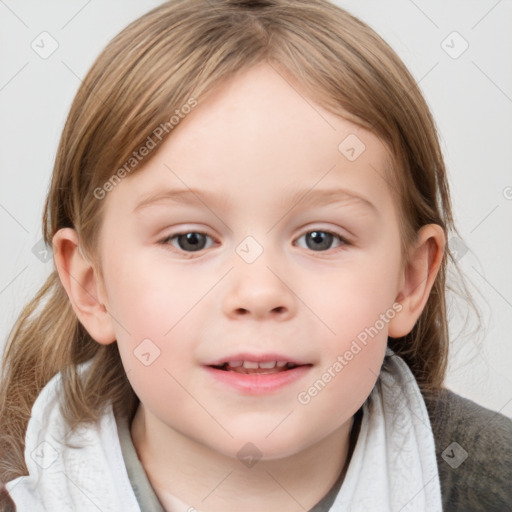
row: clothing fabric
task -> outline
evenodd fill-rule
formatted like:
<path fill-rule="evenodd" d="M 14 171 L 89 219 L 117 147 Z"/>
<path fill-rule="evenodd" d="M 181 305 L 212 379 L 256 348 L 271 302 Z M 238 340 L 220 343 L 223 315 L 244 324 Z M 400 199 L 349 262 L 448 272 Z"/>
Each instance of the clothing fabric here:
<path fill-rule="evenodd" d="M 309 512 L 346 511 L 417 511 L 441 512 L 442 507 L 434 441 L 426 408 L 414 377 L 403 360 L 388 350 L 378 383 L 363 406 L 363 418 L 356 446 L 344 482 L 338 479 L 326 496 Z M 153 491 L 137 458 L 126 424 L 122 423 L 118 427 L 125 462 L 142 510 L 165 512 Z M 175 497 L 172 503 L 175 512 L 188 512 L 191 506 Z M 195 504 L 193 510 L 202 511 Z"/>
<path fill-rule="evenodd" d="M 485 408 L 446 389 L 442 389 L 431 397 L 425 398 L 434 434 L 443 502 L 443 510 L 450 512 L 512 512 L 512 420 L 499 412 Z"/>
<path fill-rule="evenodd" d="M 141 511 L 162 512 L 166 512 L 150 484 L 142 464 L 139 459 L 131 437 L 129 422 L 124 418 L 116 418 L 120 445 L 130 481 L 140 507 Z M 329 512 L 343 481 L 343 472 L 339 477 L 325 496 L 308 512 Z M 172 498 L 172 512 L 202 512 L 196 507 L 192 508 L 174 495 Z"/>
<path fill-rule="evenodd" d="M 423 399 L 413 375 L 403 360 L 388 349 L 377 383 L 363 406 L 360 432 L 343 482 L 339 479 L 329 492 L 311 512 L 330 511 L 334 512 L 367 510 L 378 511 L 477 511 L 512 510 L 511 482 L 512 462 L 512 421 L 499 413 L 488 410 L 447 390 L 428 400 Z M 59 393 L 60 375 L 56 375 L 44 388 L 34 404 L 26 435 L 25 457 L 29 474 L 8 482 L 6 486 L 19 512 L 40 512 L 57 510 L 123 512 L 159 511 L 157 505 L 161 507 L 138 460 L 130 437 L 128 424 L 117 422 L 109 405 L 98 424 L 82 427 L 66 440 L 67 429 L 59 412 Z M 485 435 L 476 430 L 484 421 L 487 428 Z M 468 481 L 475 487 L 469 491 L 465 488 Z M 86 372 L 87 363 L 80 369 Z M 133 451 L 129 457 L 130 444 Z"/>

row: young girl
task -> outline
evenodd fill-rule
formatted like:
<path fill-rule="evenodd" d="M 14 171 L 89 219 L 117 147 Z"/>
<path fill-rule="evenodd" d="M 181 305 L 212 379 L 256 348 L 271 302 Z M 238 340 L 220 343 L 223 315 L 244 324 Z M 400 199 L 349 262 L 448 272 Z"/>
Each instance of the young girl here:
<path fill-rule="evenodd" d="M 4 357 L 0 397 L 1 469 L 3 510 L 28 511 L 317 511 L 501 511 L 511 509 L 512 421 L 442 388 L 449 350 L 445 296 L 447 263 L 457 264 L 445 243 L 453 225 L 446 173 L 432 117 L 412 76 L 389 46 L 368 26 L 326 0 L 215 0 L 177 0 L 161 5 L 123 30 L 100 55 L 76 94 L 60 143 L 43 220 L 44 240 L 53 247 L 55 270 L 13 327 Z"/>

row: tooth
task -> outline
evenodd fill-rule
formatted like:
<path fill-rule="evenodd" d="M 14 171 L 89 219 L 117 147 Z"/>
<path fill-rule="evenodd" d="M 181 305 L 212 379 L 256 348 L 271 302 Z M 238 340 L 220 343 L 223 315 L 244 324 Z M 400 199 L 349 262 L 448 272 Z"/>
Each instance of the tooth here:
<path fill-rule="evenodd" d="M 260 368 L 269 369 L 271 369 L 275 367 L 276 365 L 276 361 L 270 361 L 268 362 L 260 362 L 259 365 Z"/>
<path fill-rule="evenodd" d="M 243 361 L 239 360 L 241 361 L 232 361 L 228 362 L 228 365 L 231 367 L 238 367 L 242 366 L 243 362 Z"/>
<path fill-rule="evenodd" d="M 244 361 L 243 364 L 244 368 L 249 369 L 257 369 L 258 367 L 258 362 L 248 361 Z"/>
<path fill-rule="evenodd" d="M 283 367 L 288 363 L 285 361 L 278 361 L 277 363 L 277 367 Z"/>

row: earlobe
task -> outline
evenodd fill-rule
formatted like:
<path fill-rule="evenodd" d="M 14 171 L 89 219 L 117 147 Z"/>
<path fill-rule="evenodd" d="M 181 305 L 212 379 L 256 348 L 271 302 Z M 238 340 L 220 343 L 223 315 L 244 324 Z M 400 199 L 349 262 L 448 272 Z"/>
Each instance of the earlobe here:
<path fill-rule="evenodd" d="M 402 284 L 395 300 L 401 304 L 402 308 L 399 314 L 389 322 L 388 337 L 397 338 L 407 335 L 413 328 L 421 314 L 426 304 L 441 265 L 444 253 L 445 237 L 443 228 L 436 224 L 429 224 L 424 226 L 419 230 L 417 243 L 411 251 L 409 261 L 404 268 Z"/>
<path fill-rule="evenodd" d="M 52 237 L 55 266 L 62 284 L 65 289 L 74 310 L 79 320 L 91 336 L 100 344 L 110 344 L 116 340 L 112 319 L 105 304 L 107 299 L 101 296 L 101 282 L 95 268 L 84 256 L 80 247 L 76 231 L 71 228 L 62 228 Z"/>

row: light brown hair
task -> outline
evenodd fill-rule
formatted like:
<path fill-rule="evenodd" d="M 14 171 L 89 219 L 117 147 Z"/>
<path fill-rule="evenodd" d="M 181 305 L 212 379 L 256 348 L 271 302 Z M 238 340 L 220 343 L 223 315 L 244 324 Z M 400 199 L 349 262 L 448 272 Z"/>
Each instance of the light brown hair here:
<path fill-rule="evenodd" d="M 375 133 L 387 146 L 394 160 L 390 184 L 398 198 L 404 259 L 421 225 L 436 223 L 448 233 L 457 232 L 453 223 L 447 176 L 433 118 L 415 80 L 392 49 L 369 26 L 326 0 L 178 0 L 165 3 L 128 25 L 99 55 L 77 92 L 62 133 L 43 216 L 44 241 L 51 246 L 53 235 L 62 227 L 76 228 L 84 253 L 101 268 L 95 257 L 104 201 L 98 200 L 93 194 L 141 147 L 157 126 L 168 121 L 170 115 L 192 97 L 199 101 L 224 80 L 265 60 L 279 72 L 297 81 L 310 97 L 329 110 Z M 126 377 L 116 344 L 102 345 L 93 340 L 77 318 L 55 269 L 31 302 L 26 305 L 10 333 L 4 356 L 0 389 L 0 480 L 7 481 L 27 473 L 23 455 L 24 437 L 32 405 L 44 385 L 58 372 L 62 372 L 64 391 L 63 415 L 72 430 L 82 423 L 96 421 L 109 401 L 116 413 L 132 417 L 139 402 Z M 448 259 L 458 267 L 447 246 L 440 269 L 424 311 L 410 333 L 401 339 L 388 339 L 388 345 L 408 363 L 425 395 L 443 386 L 448 354 L 448 326 L 446 308 L 446 275 Z M 82 382 L 77 373 L 77 365 L 91 360 L 90 372 Z M 143 161 L 149 161 L 156 150 Z"/>

